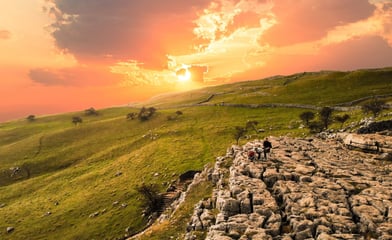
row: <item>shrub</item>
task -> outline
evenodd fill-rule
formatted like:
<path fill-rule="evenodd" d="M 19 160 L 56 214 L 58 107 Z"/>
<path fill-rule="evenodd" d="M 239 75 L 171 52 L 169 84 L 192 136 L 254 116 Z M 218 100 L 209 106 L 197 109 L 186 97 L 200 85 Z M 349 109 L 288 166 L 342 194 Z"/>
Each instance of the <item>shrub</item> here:
<path fill-rule="evenodd" d="M 336 121 L 341 123 L 340 129 L 341 128 L 342 128 L 344 124 L 350 117 L 348 114 L 344 114 L 343 116 L 339 115 L 335 117 L 335 119 Z"/>
<path fill-rule="evenodd" d="M 83 122 L 82 118 L 78 116 L 74 116 L 72 119 L 72 123 L 76 125 Z"/>
<path fill-rule="evenodd" d="M 145 209 L 145 211 L 144 209 L 146 215 L 150 215 L 155 212 L 157 212 L 162 209 L 161 208 L 163 204 L 163 196 L 159 193 L 158 186 L 156 185 L 145 185 L 144 183 L 140 186 L 136 186 L 136 191 L 142 195 L 143 199 L 143 205 Z"/>
<path fill-rule="evenodd" d="M 36 120 L 36 119 L 35 115 L 29 115 L 26 119 L 30 122 L 32 122 Z"/>
<path fill-rule="evenodd" d="M 376 118 L 382 111 L 386 106 L 386 105 L 385 101 L 379 100 L 376 98 L 373 99 L 373 100 L 367 103 L 363 104 L 361 108 L 362 108 L 363 112 L 366 114 L 370 112 L 373 114 L 374 118 Z"/>
<path fill-rule="evenodd" d="M 148 120 L 155 114 L 156 110 L 154 107 L 151 107 L 147 108 L 143 107 L 140 111 L 138 115 L 138 119 L 141 121 L 146 121 Z"/>
<path fill-rule="evenodd" d="M 133 113 L 129 113 L 126 115 L 126 119 L 134 120 L 138 115 L 139 114 L 135 113 L 131 112 Z"/>
<path fill-rule="evenodd" d="M 246 128 L 238 126 L 235 127 L 234 137 L 238 146 L 239 143 L 239 139 L 244 136 L 247 131 Z"/>
<path fill-rule="evenodd" d="M 322 123 L 324 128 L 327 129 L 328 129 L 329 124 L 332 123 L 332 117 L 333 109 L 329 107 L 323 107 L 320 112 L 320 120 Z"/>
<path fill-rule="evenodd" d="M 308 128 L 309 127 L 311 133 L 318 133 L 322 132 L 322 131 L 324 128 L 324 123 L 323 123 L 319 121 L 312 121 L 314 122 L 309 122 Z"/>
<path fill-rule="evenodd" d="M 97 116 L 98 114 L 98 112 L 92 107 L 90 108 L 85 110 L 85 115 L 90 116 Z"/>
<path fill-rule="evenodd" d="M 315 114 L 314 113 L 310 111 L 306 111 L 306 112 L 301 113 L 299 117 L 300 117 L 300 118 L 304 123 L 307 126 L 309 126 L 309 121 L 313 120 L 315 118 Z"/>

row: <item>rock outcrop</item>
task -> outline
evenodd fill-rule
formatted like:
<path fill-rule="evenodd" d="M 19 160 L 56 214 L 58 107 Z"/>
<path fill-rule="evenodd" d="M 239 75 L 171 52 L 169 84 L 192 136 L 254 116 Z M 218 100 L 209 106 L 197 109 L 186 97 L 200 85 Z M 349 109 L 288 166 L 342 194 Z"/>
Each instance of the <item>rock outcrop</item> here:
<path fill-rule="evenodd" d="M 279 138 L 271 137 L 273 151 L 267 160 L 248 161 L 247 152 L 260 144 L 258 141 L 250 142 L 242 147 L 234 146 L 228 151 L 226 156 L 217 158 L 214 169 L 210 171 L 209 178 L 216 186 L 210 199 L 201 201 L 195 207 L 194 213 L 190 221 L 185 239 L 198 239 L 196 232 L 205 231 L 207 240 L 256 239 L 302 240 L 309 239 L 325 240 L 332 239 L 392 239 L 392 175 L 391 162 L 377 160 L 375 154 L 349 150 L 342 142 L 334 139 L 295 139 L 284 137 Z"/>

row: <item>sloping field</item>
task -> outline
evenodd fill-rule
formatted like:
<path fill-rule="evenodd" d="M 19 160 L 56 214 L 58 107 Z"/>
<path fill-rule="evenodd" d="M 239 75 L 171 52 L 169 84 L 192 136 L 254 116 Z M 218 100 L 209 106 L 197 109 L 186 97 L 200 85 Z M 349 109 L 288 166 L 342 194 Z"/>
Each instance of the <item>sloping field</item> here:
<path fill-rule="evenodd" d="M 258 121 L 257 128 L 264 131 L 248 131 L 249 138 L 261 138 L 271 135 L 281 135 L 302 136 L 309 133 L 300 127 L 299 114 L 305 110 L 293 108 L 241 108 L 221 106 L 217 103 L 297 103 L 321 106 L 338 104 L 369 96 L 392 94 L 392 68 L 368 71 L 305 73 L 291 76 L 212 87 L 152 99 L 143 105 L 157 107 L 156 113 L 149 121 L 127 120 L 125 115 L 140 109 L 124 107 L 98 110 L 98 116 L 87 116 L 82 112 L 42 117 L 30 122 L 24 119 L 0 124 L 0 220 L 0 239 L 111 239 L 124 236 L 126 228 L 130 235 L 144 229 L 147 219 L 142 217 L 142 198 L 135 187 L 144 184 L 156 184 L 162 193 L 183 173 L 190 170 L 201 170 L 206 164 L 214 162 L 216 157 L 224 154 L 229 146 L 235 143 L 233 135 L 235 126 L 245 126 L 247 121 Z M 188 209 L 182 211 L 174 231 L 185 230 L 186 218 L 192 211 L 192 207 L 199 199 L 187 200 Z M 351 114 L 351 121 L 357 121 L 363 114 L 354 110 Z M 72 116 L 80 116 L 83 120 L 82 124 L 73 125 Z M 199 190 L 198 195 L 208 195 L 210 188 L 206 187 Z M 15 228 L 10 234 L 6 232 L 7 227 Z M 241 139 L 240 144 L 249 140 Z M 181 116 L 175 111 L 181 111 Z"/>

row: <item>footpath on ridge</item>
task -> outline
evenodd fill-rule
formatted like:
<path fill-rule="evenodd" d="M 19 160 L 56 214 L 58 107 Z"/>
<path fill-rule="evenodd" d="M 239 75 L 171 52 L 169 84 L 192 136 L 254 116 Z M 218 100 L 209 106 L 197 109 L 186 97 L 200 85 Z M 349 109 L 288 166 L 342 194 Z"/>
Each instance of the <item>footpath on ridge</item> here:
<path fill-rule="evenodd" d="M 286 137 L 270 137 L 273 146 L 273 150 L 267 161 L 248 161 L 247 152 L 263 142 L 253 141 L 241 147 L 233 146 L 225 156 L 217 158 L 214 168 L 208 170 L 205 174 L 215 185 L 212 197 L 197 204 L 188 226 L 188 231 L 184 239 L 189 240 L 197 239 L 197 232 L 206 231 L 208 240 L 252 239 L 257 240 L 296 240 L 315 239 L 319 240 L 348 239 L 373 239 L 392 240 L 392 162 L 375 159 L 380 155 L 350 150 L 339 139 L 297 139 Z M 392 146 L 392 137 L 385 137 L 382 144 Z"/>

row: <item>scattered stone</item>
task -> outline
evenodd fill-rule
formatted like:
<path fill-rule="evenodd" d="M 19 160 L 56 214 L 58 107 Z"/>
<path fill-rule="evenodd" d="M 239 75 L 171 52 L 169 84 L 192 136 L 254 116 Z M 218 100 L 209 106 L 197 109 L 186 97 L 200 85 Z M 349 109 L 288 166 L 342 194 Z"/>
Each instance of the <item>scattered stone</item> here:
<path fill-rule="evenodd" d="M 99 214 L 99 212 L 96 212 L 91 214 L 88 216 L 91 218 L 97 217 Z"/>
<path fill-rule="evenodd" d="M 116 172 L 115 177 L 121 176 L 123 174 L 120 170 L 119 172 Z"/>
<path fill-rule="evenodd" d="M 7 233 L 11 233 L 15 230 L 14 227 L 7 227 L 6 231 Z"/>
<path fill-rule="evenodd" d="M 0 208 L 4 208 L 6 205 L 7 204 L 1 203 L 0 206 Z"/>

